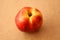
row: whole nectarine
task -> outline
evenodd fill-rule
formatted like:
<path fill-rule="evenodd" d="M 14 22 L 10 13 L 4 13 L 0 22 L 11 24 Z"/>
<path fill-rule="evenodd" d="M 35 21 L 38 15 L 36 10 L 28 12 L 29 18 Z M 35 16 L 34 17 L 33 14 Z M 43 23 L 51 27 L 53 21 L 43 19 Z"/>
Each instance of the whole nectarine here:
<path fill-rule="evenodd" d="M 19 29 L 20 30 L 26 32 L 33 32 L 38 31 L 41 27 L 43 22 L 43 18 L 41 13 L 38 9 L 30 7 L 25 7 L 21 9 L 17 14 L 15 18 L 15 20 L 16 24 Z"/>

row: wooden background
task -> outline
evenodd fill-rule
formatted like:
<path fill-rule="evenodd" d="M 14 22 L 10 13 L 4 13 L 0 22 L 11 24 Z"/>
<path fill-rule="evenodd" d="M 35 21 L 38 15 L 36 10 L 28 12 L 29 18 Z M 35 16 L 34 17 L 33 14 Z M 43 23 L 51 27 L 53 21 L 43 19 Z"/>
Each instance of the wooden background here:
<path fill-rule="evenodd" d="M 0 40 L 60 40 L 60 0 L 0 0 Z M 31 33 L 25 33 L 18 30 L 15 24 L 15 17 L 17 13 L 21 8 L 25 7 L 29 6 L 27 7 L 33 7 L 38 9 L 42 12 L 43 18 L 43 22 L 44 20 L 42 27 L 39 32 L 30 34 Z"/>

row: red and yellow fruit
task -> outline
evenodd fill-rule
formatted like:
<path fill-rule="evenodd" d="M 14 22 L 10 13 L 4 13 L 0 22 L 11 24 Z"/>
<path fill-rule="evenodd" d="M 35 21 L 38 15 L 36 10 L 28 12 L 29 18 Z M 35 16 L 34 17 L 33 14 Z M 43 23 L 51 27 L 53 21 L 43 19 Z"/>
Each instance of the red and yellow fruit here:
<path fill-rule="evenodd" d="M 19 29 L 20 30 L 26 32 L 33 32 L 37 31 L 41 28 L 43 20 L 41 12 L 37 9 L 35 8 L 29 7 L 25 7 L 21 9 L 17 14 L 15 18 L 15 20 L 16 24 Z"/>

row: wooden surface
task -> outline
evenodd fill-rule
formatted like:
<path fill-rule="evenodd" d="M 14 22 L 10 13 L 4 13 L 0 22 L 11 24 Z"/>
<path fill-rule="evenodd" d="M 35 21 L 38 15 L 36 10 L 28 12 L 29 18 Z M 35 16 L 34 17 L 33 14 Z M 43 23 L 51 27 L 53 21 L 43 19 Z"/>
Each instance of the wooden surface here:
<path fill-rule="evenodd" d="M 60 40 L 60 0 L 0 0 L 0 40 Z M 21 8 L 26 7 L 26 6 L 33 7 L 38 9 L 42 12 L 43 18 L 43 22 L 44 20 L 42 27 L 39 32 L 30 34 L 31 33 L 25 33 L 18 30 L 15 24 L 15 17 L 17 13 Z"/>

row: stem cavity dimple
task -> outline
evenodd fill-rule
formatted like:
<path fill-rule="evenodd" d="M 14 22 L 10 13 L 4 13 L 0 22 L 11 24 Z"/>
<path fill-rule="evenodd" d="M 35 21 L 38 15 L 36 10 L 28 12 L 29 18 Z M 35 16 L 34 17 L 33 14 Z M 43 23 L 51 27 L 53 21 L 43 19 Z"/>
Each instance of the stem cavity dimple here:
<path fill-rule="evenodd" d="M 28 16 L 31 17 L 32 15 L 31 11 L 29 14 L 28 12 Z"/>

